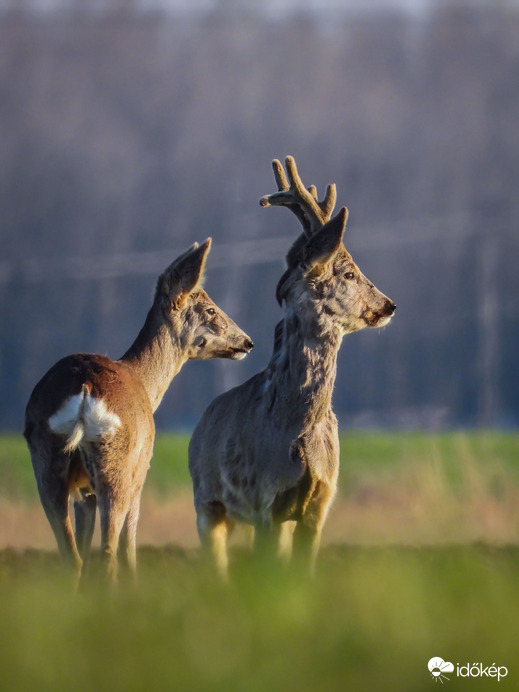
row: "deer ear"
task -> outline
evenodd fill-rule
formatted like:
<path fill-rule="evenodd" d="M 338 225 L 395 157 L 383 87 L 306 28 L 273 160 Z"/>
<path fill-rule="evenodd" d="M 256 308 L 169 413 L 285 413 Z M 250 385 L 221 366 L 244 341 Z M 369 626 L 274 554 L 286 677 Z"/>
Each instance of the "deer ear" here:
<path fill-rule="evenodd" d="M 159 278 L 157 288 L 157 292 L 166 294 L 171 302 L 175 307 L 179 307 L 190 293 L 200 287 L 203 279 L 206 261 L 211 245 L 211 238 L 209 238 L 199 247 L 197 242 L 187 251 L 177 258 L 165 271 Z"/>
<path fill-rule="evenodd" d="M 307 243 L 303 251 L 303 264 L 307 271 L 311 273 L 322 271 L 327 263 L 331 261 L 335 256 L 341 244 L 348 214 L 346 207 L 342 207 L 340 211 L 317 232 L 312 237 Z"/>

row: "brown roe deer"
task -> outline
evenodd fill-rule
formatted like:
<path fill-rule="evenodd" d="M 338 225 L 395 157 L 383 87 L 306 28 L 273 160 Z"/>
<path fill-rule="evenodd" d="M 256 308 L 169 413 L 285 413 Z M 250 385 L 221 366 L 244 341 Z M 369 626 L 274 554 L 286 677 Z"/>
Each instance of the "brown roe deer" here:
<path fill-rule="evenodd" d="M 153 304 L 138 336 L 120 360 L 114 361 L 103 355 L 78 353 L 64 358 L 54 365 L 34 388 L 26 409 L 25 431 L 42 504 L 57 541 L 62 558 L 72 566 L 77 581 L 90 548 L 97 506 L 99 510 L 101 530 L 101 551 L 107 576 L 115 582 L 118 567 L 117 552 L 120 537 L 122 562 L 134 573 L 136 568 L 136 535 L 141 493 L 152 455 L 155 431 L 153 415 L 172 380 L 187 360 L 217 358 L 241 359 L 253 348 L 252 341 L 209 297 L 201 288 L 201 281 L 211 239 L 200 246 L 196 244 L 172 263 L 158 279 Z M 72 529 L 68 506 L 70 493 L 74 496 L 75 536 Z"/>
<path fill-rule="evenodd" d="M 213 556 L 220 574 L 225 577 L 228 569 L 227 536 L 236 521 L 253 525 L 256 543 L 266 545 L 277 540 L 280 556 L 289 559 L 293 545 L 300 550 L 313 568 L 325 519 L 336 490 L 339 467 L 339 441 L 337 420 L 332 409 L 332 392 L 336 376 L 337 355 L 344 335 L 368 327 L 381 327 L 388 324 L 395 311 L 395 304 L 378 290 L 360 271 L 342 241 L 348 211 L 343 207 L 334 218 L 330 218 L 335 204 L 335 186 L 329 186 L 323 202 L 318 202 L 315 187 L 305 188 L 299 177 L 293 157 L 286 157 L 288 179 L 279 161 L 272 162 L 279 192 L 261 199 L 261 206 L 284 205 L 294 212 L 303 225 L 303 232 L 287 255 L 288 268 L 277 286 L 277 299 L 284 306 L 285 316 L 276 328 L 273 356 L 266 368 L 243 384 L 216 398 L 207 409 L 193 433 L 189 448 L 189 466 L 192 477 L 198 530 L 202 544 Z"/>

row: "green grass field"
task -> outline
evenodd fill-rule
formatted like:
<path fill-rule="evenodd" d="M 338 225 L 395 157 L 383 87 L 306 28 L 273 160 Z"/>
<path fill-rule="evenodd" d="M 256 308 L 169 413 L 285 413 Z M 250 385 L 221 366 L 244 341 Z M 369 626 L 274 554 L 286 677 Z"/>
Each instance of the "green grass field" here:
<path fill-rule="evenodd" d="M 391 483 L 398 479 L 409 483 L 409 472 L 415 480 L 423 471 L 441 474 L 449 489 L 462 492 L 470 474 L 482 474 L 498 492 L 503 477 L 519 484 L 519 434 L 483 431 L 475 433 L 454 433 L 434 434 L 420 433 L 346 432 L 341 435 L 341 461 L 340 490 L 346 492 L 355 483 L 377 478 L 384 483 Z M 153 461 L 148 475 L 146 489 L 164 497 L 190 484 L 187 462 L 188 434 L 159 434 L 156 439 Z M 18 435 L 1 435 L 0 440 L 0 497 L 9 497 L 14 499 L 35 500 L 37 496 L 33 473 L 25 441 Z"/>
<path fill-rule="evenodd" d="M 311 582 L 301 569 L 283 570 L 253 561 L 238 547 L 232 552 L 232 582 L 226 587 L 217 582 L 194 548 L 142 546 L 139 551 L 140 579 L 138 589 L 123 587 L 113 595 L 91 578 L 74 597 L 54 551 L 1 549 L 0 554 L 0 689 L 11 692 L 35 690 L 121 691 L 204 690 L 248 691 L 438 690 L 426 664 L 435 655 L 457 664 L 507 667 L 506 678 L 461 678 L 452 673 L 444 683 L 447 689 L 519 689 L 519 474 L 518 469 L 519 435 L 484 432 L 476 434 L 349 434 L 343 435 L 341 481 L 333 538 L 322 550 L 316 578 Z M 159 436 L 146 490 L 148 502 L 166 502 L 187 491 L 186 436 Z M 0 504 L 38 502 L 28 455 L 20 437 L 0 438 Z M 365 540 L 367 521 L 392 539 L 380 544 Z"/>

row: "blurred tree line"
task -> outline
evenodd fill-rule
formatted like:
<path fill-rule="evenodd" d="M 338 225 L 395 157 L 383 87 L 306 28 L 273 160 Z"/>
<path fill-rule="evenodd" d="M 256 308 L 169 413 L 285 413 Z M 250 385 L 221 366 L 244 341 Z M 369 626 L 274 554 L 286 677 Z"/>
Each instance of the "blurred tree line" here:
<path fill-rule="evenodd" d="M 393 11 L 366 12 L 290 13 L 276 19 L 222 4 L 211 12 L 140 11 L 131 4 L 93 11 L 86 2 L 71 4 L 69 11 L 37 12 L 26 2 L 0 12 L 0 428 L 21 429 L 25 403 L 34 384 L 59 357 L 75 351 L 96 351 L 117 358 L 126 350 L 145 320 L 157 274 L 193 241 L 214 237 L 206 285 L 211 296 L 252 336 L 258 348 L 242 363 L 188 363 L 174 382 L 157 414 L 158 427 L 191 427 L 214 395 L 242 381 L 267 364 L 280 311 L 273 296 L 285 254 L 300 228 L 287 210 L 259 208 L 259 197 L 274 190 L 270 159 L 294 154 L 304 181 L 317 184 L 321 195 L 327 182 L 336 181 L 339 201 L 351 210 L 346 243 L 363 271 L 399 305 L 390 328 L 351 335 L 342 346 L 334 401 L 341 425 L 396 426 L 515 425 L 519 422 L 519 273 L 517 269 L 519 202 L 519 12 L 445 5 L 422 16 Z"/>

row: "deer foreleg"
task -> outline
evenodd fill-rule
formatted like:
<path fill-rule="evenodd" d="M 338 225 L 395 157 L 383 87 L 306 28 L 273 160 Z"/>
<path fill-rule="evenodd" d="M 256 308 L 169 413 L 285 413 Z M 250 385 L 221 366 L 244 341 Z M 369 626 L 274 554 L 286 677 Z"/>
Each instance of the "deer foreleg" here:
<path fill-rule="evenodd" d="M 320 546 L 322 530 L 336 489 L 322 482 L 318 482 L 311 496 L 305 505 L 302 517 L 297 523 L 294 533 L 294 553 L 309 564 L 311 574 L 315 574 L 315 565 Z"/>
<path fill-rule="evenodd" d="M 220 503 L 211 503 L 197 510 L 197 527 L 202 547 L 205 553 L 211 556 L 214 563 L 221 578 L 225 581 L 228 579 L 228 559 L 227 542 L 230 525 L 230 522 L 226 516 L 225 507 Z"/>

